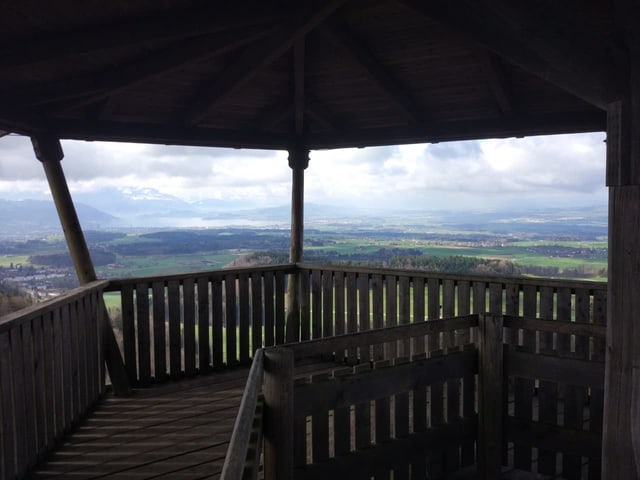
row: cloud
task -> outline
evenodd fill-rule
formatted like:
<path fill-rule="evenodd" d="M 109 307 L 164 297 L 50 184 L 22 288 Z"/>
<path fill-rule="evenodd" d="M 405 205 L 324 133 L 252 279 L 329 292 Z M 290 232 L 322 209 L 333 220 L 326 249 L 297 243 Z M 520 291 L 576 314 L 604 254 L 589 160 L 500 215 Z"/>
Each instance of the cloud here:
<path fill-rule="evenodd" d="M 310 202 L 371 207 L 441 209 L 500 206 L 513 202 L 524 204 L 606 204 L 604 135 L 600 133 L 461 142 L 318 151 L 312 152 L 305 179 L 305 199 Z M 195 201 L 209 198 L 251 201 L 259 205 L 277 205 L 289 202 L 292 181 L 286 152 L 88 142 L 63 141 L 65 156 L 63 166 L 72 192 L 89 192 L 104 188 L 151 188 L 188 201 Z M 18 136 L 0 138 L 0 196 L 39 196 L 48 191 L 41 165 L 35 158 L 29 140 Z"/>

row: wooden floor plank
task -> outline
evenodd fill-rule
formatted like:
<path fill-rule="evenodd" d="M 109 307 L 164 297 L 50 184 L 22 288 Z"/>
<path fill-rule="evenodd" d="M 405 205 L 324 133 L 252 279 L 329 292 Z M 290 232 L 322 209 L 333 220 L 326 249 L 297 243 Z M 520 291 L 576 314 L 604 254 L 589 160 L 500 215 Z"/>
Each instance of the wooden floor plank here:
<path fill-rule="evenodd" d="M 108 396 L 97 405 L 93 413 L 59 443 L 43 462 L 34 469 L 30 478 L 85 480 L 100 478 L 106 480 L 137 479 L 206 479 L 219 477 L 249 369 L 243 368 L 217 372 L 136 390 L 130 397 Z M 336 365 L 326 363 L 301 365 L 295 374 L 303 376 L 331 370 Z"/>

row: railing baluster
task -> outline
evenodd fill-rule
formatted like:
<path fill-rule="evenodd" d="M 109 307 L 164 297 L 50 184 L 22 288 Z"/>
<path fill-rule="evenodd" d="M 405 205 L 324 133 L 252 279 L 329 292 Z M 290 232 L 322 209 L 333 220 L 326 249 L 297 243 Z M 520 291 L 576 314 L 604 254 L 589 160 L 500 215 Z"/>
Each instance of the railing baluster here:
<path fill-rule="evenodd" d="M 222 368 L 224 361 L 228 362 L 228 352 L 226 359 L 223 354 L 224 346 L 224 331 L 223 288 L 222 277 L 216 277 L 211 280 L 212 297 L 211 301 L 212 309 L 212 322 L 213 366 L 216 368 Z"/>
<path fill-rule="evenodd" d="M 263 340 L 266 335 L 266 328 L 263 323 L 263 304 L 262 277 L 259 272 L 254 272 L 251 277 L 251 301 L 252 311 L 251 315 L 252 337 L 252 345 L 250 353 L 252 357 L 257 349 L 263 347 Z M 265 329 L 265 333 L 263 335 L 263 328 Z"/>
<path fill-rule="evenodd" d="M 209 322 L 209 307 L 210 303 L 209 284 L 209 277 L 205 276 L 201 276 L 197 278 L 197 304 L 198 326 L 197 340 L 198 346 L 198 367 L 200 372 L 203 373 L 210 371 L 211 355 L 210 349 L 211 337 L 211 326 Z"/>
<path fill-rule="evenodd" d="M 333 307 L 334 303 L 333 274 L 332 270 L 323 270 L 322 275 L 322 337 L 331 337 L 334 333 L 334 314 Z"/>
<path fill-rule="evenodd" d="M 170 372 L 171 378 L 175 379 L 179 378 L 182 372 L 181 367 L 181 352 L 182 348 L 181 329 L 181 299 L 180 284 L 178 280 L 173 280 L 168 282 L 168 294 L 169 348 Z"/>
<path fill-rule="evenodd" d="M 275 330 L 276 319 L 278 318 L 275 308 L 276 299 L 274 296 L 274 286 L 275 276 L 273 272 L 264 272 L 264 295 L 263 299 L 264 309 L 264 329 L 265 333 L 264 338 L 264 346 L 272 346 L 276 344 L 275 337 L 276 337 Z"/>
<path fill-rule="evenodd" d="M 226 337 L 227 359 L 227 366 L 233 366 L 238 363 L 237 356 L 237 347 L 236 343 L 237 335 L 237 322 L 236 317 L 237 313 L 236 296 L 236 275 L 231 273 L 224 276 L 225 286 L 225 296 L 224 300 L 225 304 L 225 327 Z"/>
<path fill-rule="evenodd" d="M 183 281 L 183 316 L 184 362 L 185 376 L 192 376 L 196 374 L 196 367 L 197 363 L 196 359 L 195 316 L 196 312 L 195 305 L 195 278 L 185 278 Z"/>
<path fill-rule="evenodd" d="M 136 314 L 138 357 L 138 381 L 141 386 L 148 386 L 151 382 L 151 359 L 150 338 L 149 315 L 149 289 L 146 282 L 141 282 L 136 285 L 135 294 L 136 292 Z"/>
<path fill-rule="evenodd" d="M 251 355 L 249 342 L 250 336 L 250 323 L 249 308 L 250 304 L 249 287 L 249 278 L 247 274 L 243 273 L 238 276 L 238 303 L 239 333 L 239 357 L 241 365 L 248 365 L 250 362 L 250 355 Z"/>
<path fill-rule="evenodd" d="M 154 369 L 154 374 L 156 381 L 161 382 L 165 381 L 167 377 L 167 353 L 166 330 L 166 312 L 165 289 L 164 282 L 158 281 L 152 282 L 153 308 L 153 335 Z"/>
<path fill-rule="evenodd" d="M 275 301 L 275 345 L 283 344 L 285 341 L 285 322 L 286 318 L 285 313 L 285 275 L 283 271 L 277 271 L 275 275 L 275 290 L 276 294 Z"/>

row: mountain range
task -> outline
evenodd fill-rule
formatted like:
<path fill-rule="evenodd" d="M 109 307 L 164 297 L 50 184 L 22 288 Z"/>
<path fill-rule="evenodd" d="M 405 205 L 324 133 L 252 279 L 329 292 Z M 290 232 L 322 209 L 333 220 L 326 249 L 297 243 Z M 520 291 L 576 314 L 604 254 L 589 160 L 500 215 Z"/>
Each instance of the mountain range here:
<path fill-rule="evenodd" d="M 80 220 L 85 230 L 137 228 L 184 228 L 237 226 L 289 228 L 291 205 L 256 207 L 249 201 L 211 200 L 191 202 L 150 189 L 132 189 L 122 190 L 110 188 L 88 193 L 75 193 L 73 197 Z M 607 207 L 573 207 L 534 209 L 525 208 L 497 211 L 429 211 L 420 209 L 377 212 L 362 208 L 306 203 L 304 215 L 307 226 L 315 226 L 324 224 L 358 226 L 381 228 L 390 227 L 412 229 L 457 229 L 469 231 L 489 230 L 495 232 L 531 231 L 551 229 L 593 231 L 594 235 L 606 235 L 607 221 Z M 60 225 L 52 200 L 0 200 L 0 236 L 6 236 L 60 232 Z"/>

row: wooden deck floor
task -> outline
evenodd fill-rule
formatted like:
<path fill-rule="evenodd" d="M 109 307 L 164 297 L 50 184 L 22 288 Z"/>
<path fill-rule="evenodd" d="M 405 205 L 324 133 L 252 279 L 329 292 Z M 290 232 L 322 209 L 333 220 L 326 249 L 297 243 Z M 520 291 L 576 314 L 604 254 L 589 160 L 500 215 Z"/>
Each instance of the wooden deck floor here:
<path fill-rule="evenodd" d="M 49 454 L 45 462 L 35 468 L 30 478 L 39 479 L 95 479 L 114 480 L 137 479 L 191 480 L 219 478 L 249 369 L 243 368 L 199 376 L 192 379 L 171 382 L 149 388 L 136 390 L 130 398 L 109 396 L 100 402 L 93 413 L 86 419 Z M 328 364 L 312 364 L 296 369 L 299 374 L 327 370 Z"/>
<path fill-rule="evenodd" d="M 89 479 L 213 479 L 219 477 L 245 382 L 248 369 L 238 369 L 165 384 L 150 388 L 137 390 L 132 396 L 124 398 L 109 396 L 100 403 L 92 414 L 48 456 L 47 461 L 34 470 L 32 478 Z"/>

